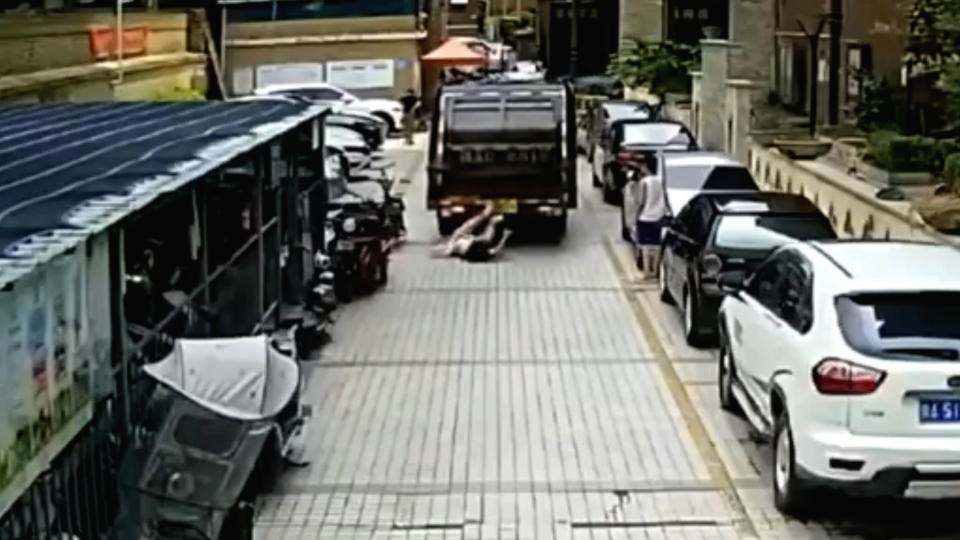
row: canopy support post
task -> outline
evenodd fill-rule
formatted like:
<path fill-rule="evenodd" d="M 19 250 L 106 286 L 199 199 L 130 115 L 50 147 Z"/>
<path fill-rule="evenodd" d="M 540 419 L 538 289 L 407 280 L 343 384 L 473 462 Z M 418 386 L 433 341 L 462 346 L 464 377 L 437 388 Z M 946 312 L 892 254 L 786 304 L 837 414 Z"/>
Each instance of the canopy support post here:
<path fill-rule="evenodd" d="M 123 423 L 122 428 L 118 431 L 126 437 L 131 431 L 131 395 L 129 364 L 129 358 L 125 351 L 126 323 L 124 309 L 124 287 L 125 279 L 124 246 L 124 230 L 120 227 L 113 227 L 108 231 L 110 308 L 110 356 L 111 372 L 114 376 L 114 383 L 118 383 L 115 391 L 119 394 L 121 404 L 120 419 Z M 118 382 L 116 375 L 118 367 L 120 376 Z"/>

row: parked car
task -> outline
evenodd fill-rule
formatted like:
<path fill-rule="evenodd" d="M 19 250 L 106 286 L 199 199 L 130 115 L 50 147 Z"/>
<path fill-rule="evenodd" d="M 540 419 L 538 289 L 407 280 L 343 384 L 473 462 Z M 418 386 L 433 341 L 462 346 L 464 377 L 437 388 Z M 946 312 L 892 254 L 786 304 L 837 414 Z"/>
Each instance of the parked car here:
<path fill-rule="evenodd" d="M 701 194 L 694 198 L 664 231 L 659 279 L 661 298 L 666 302 L 680 301 L 684 323 L 684 334 L 690 344 L 701 344 L 706 338 L 716 335 L 718 309 L 723 297 L 717 283 L 719 272 L 736 270 L 750 272 L 775 249 L 794 240 L 835 239 L 836 234 L 828 218 L 811 202 L 800 195 L 765 192 L 721 192 Z"/>
<path fill-rule="evenodd" d="M 654 115 L 654 109 L 649 103 L 642 101 L 611 100 L 598 102 L 588 114 L 585 130 L 586 139 L 585 144 L 588 160 L 592 165 L 595 161 L 596 151 L 599 146 L 603 146 L 604 138 L 609 136 L 609 131 L 615 121 L 630 118 L 646 120 L 652 119 Z M 598 172 L 595 167 L 595 178 L 600 179 L 603 171 Z M 599 182 L 595 182 L 595 186 L 599 186 Z"/>
<path fill-rule="evenodd" d="M 953 246 L 891 241 L 804 242 L 780 248 L 745 281 L 743 272 L 722 273 L 719 284 L 729 293 L 720 307 L 720 400 L 726 409 L 741 408 L 752 425 L 774 443 L 773 486 L 775 507 L 788 514 L 804 513 L 811 487 L 827 486 L 853 493 L 926 498 L 959 497 L 960 472 L 960 297 L 960 253 Z"/>
<path fill-rule="evenodd" d="M 617 150 L 610 165 L 606 168 L 602 184 L 605 200 L 614 200 L 618 199 L 622 200 L 621 221 L 622 236 L 628 240 L 640 209 L 639 175 L 637 165 L 648 161 L 649 156 L 655 158 L 661 152 L 678 152 L 695 151 L 699 146 L 693 134 L 680 122 L 665 121 L 621 120 L 613 126 L 613 147 Z M 653 174 L 659 173 L 654 166 Z"/>
<path fill-rule="evenodd" d="M 667 153 L 662 154 L 658 166 L 663 177 L 664 191 L 669 215 L 677 216 L 691 199 L 702 192 L 717 191 L 757 191 L 758 186 L 747 168 L 737 161 L 724 154 L 698 151 L 699 152 Z"/>
<path fill-rule="evenodd" d="M 371 119 L 351 114 L 337 113 L 333 113 L 325 116 L 325 124 L 328 126 L 337 126 L 354 130 L 360 134 L 371 148 L 375 150 L 382 147 L 387 135 L 387 131 L 386 124 L 375 117 Z"/>
<path fill-rule="evenodd" d="M 293 95 L 312 101 L 329 102 L 339 102 L 344 104 L 343 111 L 368 113 L 377 117 L 386 123 L 390 131 L 394 131 L 400 128 L 403 114 L 402 107 L 398 100 L 373 98 L 363 99 L 335 86 L 325 83 L 301 83 L 297 84 L 288 84 L 268 85 L 255 91 L 255 95 L 272 95 L 276 94 Z"/>

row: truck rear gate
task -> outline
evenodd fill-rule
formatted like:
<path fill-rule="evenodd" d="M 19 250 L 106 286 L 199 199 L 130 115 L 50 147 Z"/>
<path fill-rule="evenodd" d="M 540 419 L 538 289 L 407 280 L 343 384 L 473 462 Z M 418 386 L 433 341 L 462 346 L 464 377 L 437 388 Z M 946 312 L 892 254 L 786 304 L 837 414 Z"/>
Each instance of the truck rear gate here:
<path fill-rule="evenodd" d="M 486 84 L 480 83 L 443 87 L 438 94 L 431 134 L 427 207 L 438 210 L 441 231 L 450 230 L 450 219 L 465 216 L 488 201 L 495 201 L 505 214 L 546 217 L 562 232 L 557 222 L 566 220 L 566 208 L 576 208 L 575 130 L 572 94 L 568 86 L 556 84 Z"/>

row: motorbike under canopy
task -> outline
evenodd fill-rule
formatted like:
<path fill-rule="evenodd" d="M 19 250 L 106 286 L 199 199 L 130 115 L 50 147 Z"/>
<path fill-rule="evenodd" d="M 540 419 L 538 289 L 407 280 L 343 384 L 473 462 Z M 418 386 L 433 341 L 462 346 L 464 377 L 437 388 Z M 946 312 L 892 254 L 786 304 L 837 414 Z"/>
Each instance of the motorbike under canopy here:
<path fill-rule="evenodd" d="M 305 421 L 299 398 L 301 383 L 300 365 L 288 354 L 281 353 L 266 335 L 251 337 L 177 340 L 172 353 L 157 363 L 144 366 L 145 373 L 160 383 L 145 411 L 146 417 L 121 465 L 120 482 L 124 491 L 126 538 L 166 538 L 193 539 L 244 538 L 252 528 L 252 503 L 259 489 L 273 483 L 294 439 L 302 440 Z"/>

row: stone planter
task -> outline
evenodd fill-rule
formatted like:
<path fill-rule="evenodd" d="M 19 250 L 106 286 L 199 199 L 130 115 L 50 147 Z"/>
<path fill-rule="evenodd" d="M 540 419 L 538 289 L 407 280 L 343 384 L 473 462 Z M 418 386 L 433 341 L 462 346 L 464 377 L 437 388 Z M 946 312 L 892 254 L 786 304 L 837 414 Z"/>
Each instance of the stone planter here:
<path fill-rule="evenodd" d="M 829 152 L 832 147 L 832 142 L 807 138 L 794 140 L 788 139 L 778 139 L 774 140 L 773 145 L 782 153 L 792 159 L 799 160 L 810 160 L 815 159 Z"/>
<path fill-rule="evenodd" d="M 758 144 L 767 147 L 772 146 L 776 140 L 787 140 L 803 138 L 808 138 L 809 134 L 808 130 L 788 127 L 784 128 L 765 128 L 751 129 L 748 133 L 752 140 Z"/>
<path fill-rule="evenodd" d="M 867 143 L 865 138 L 839 138 L 834 140 L 833 147 L 827 155 L 827 159 L 849 174 L 857 175 L 863 160 L 862 159 Z"/>
<path fill-rule="evenodd" d="M 876 185 L 895 186 L 931 186 L 936 183 L 933 174 L 926 172 L 906 172 L 888 171 L 880 168 L 866 161 L 862 160 L 858 163 L 858 170 L 866 181 Z"/>

